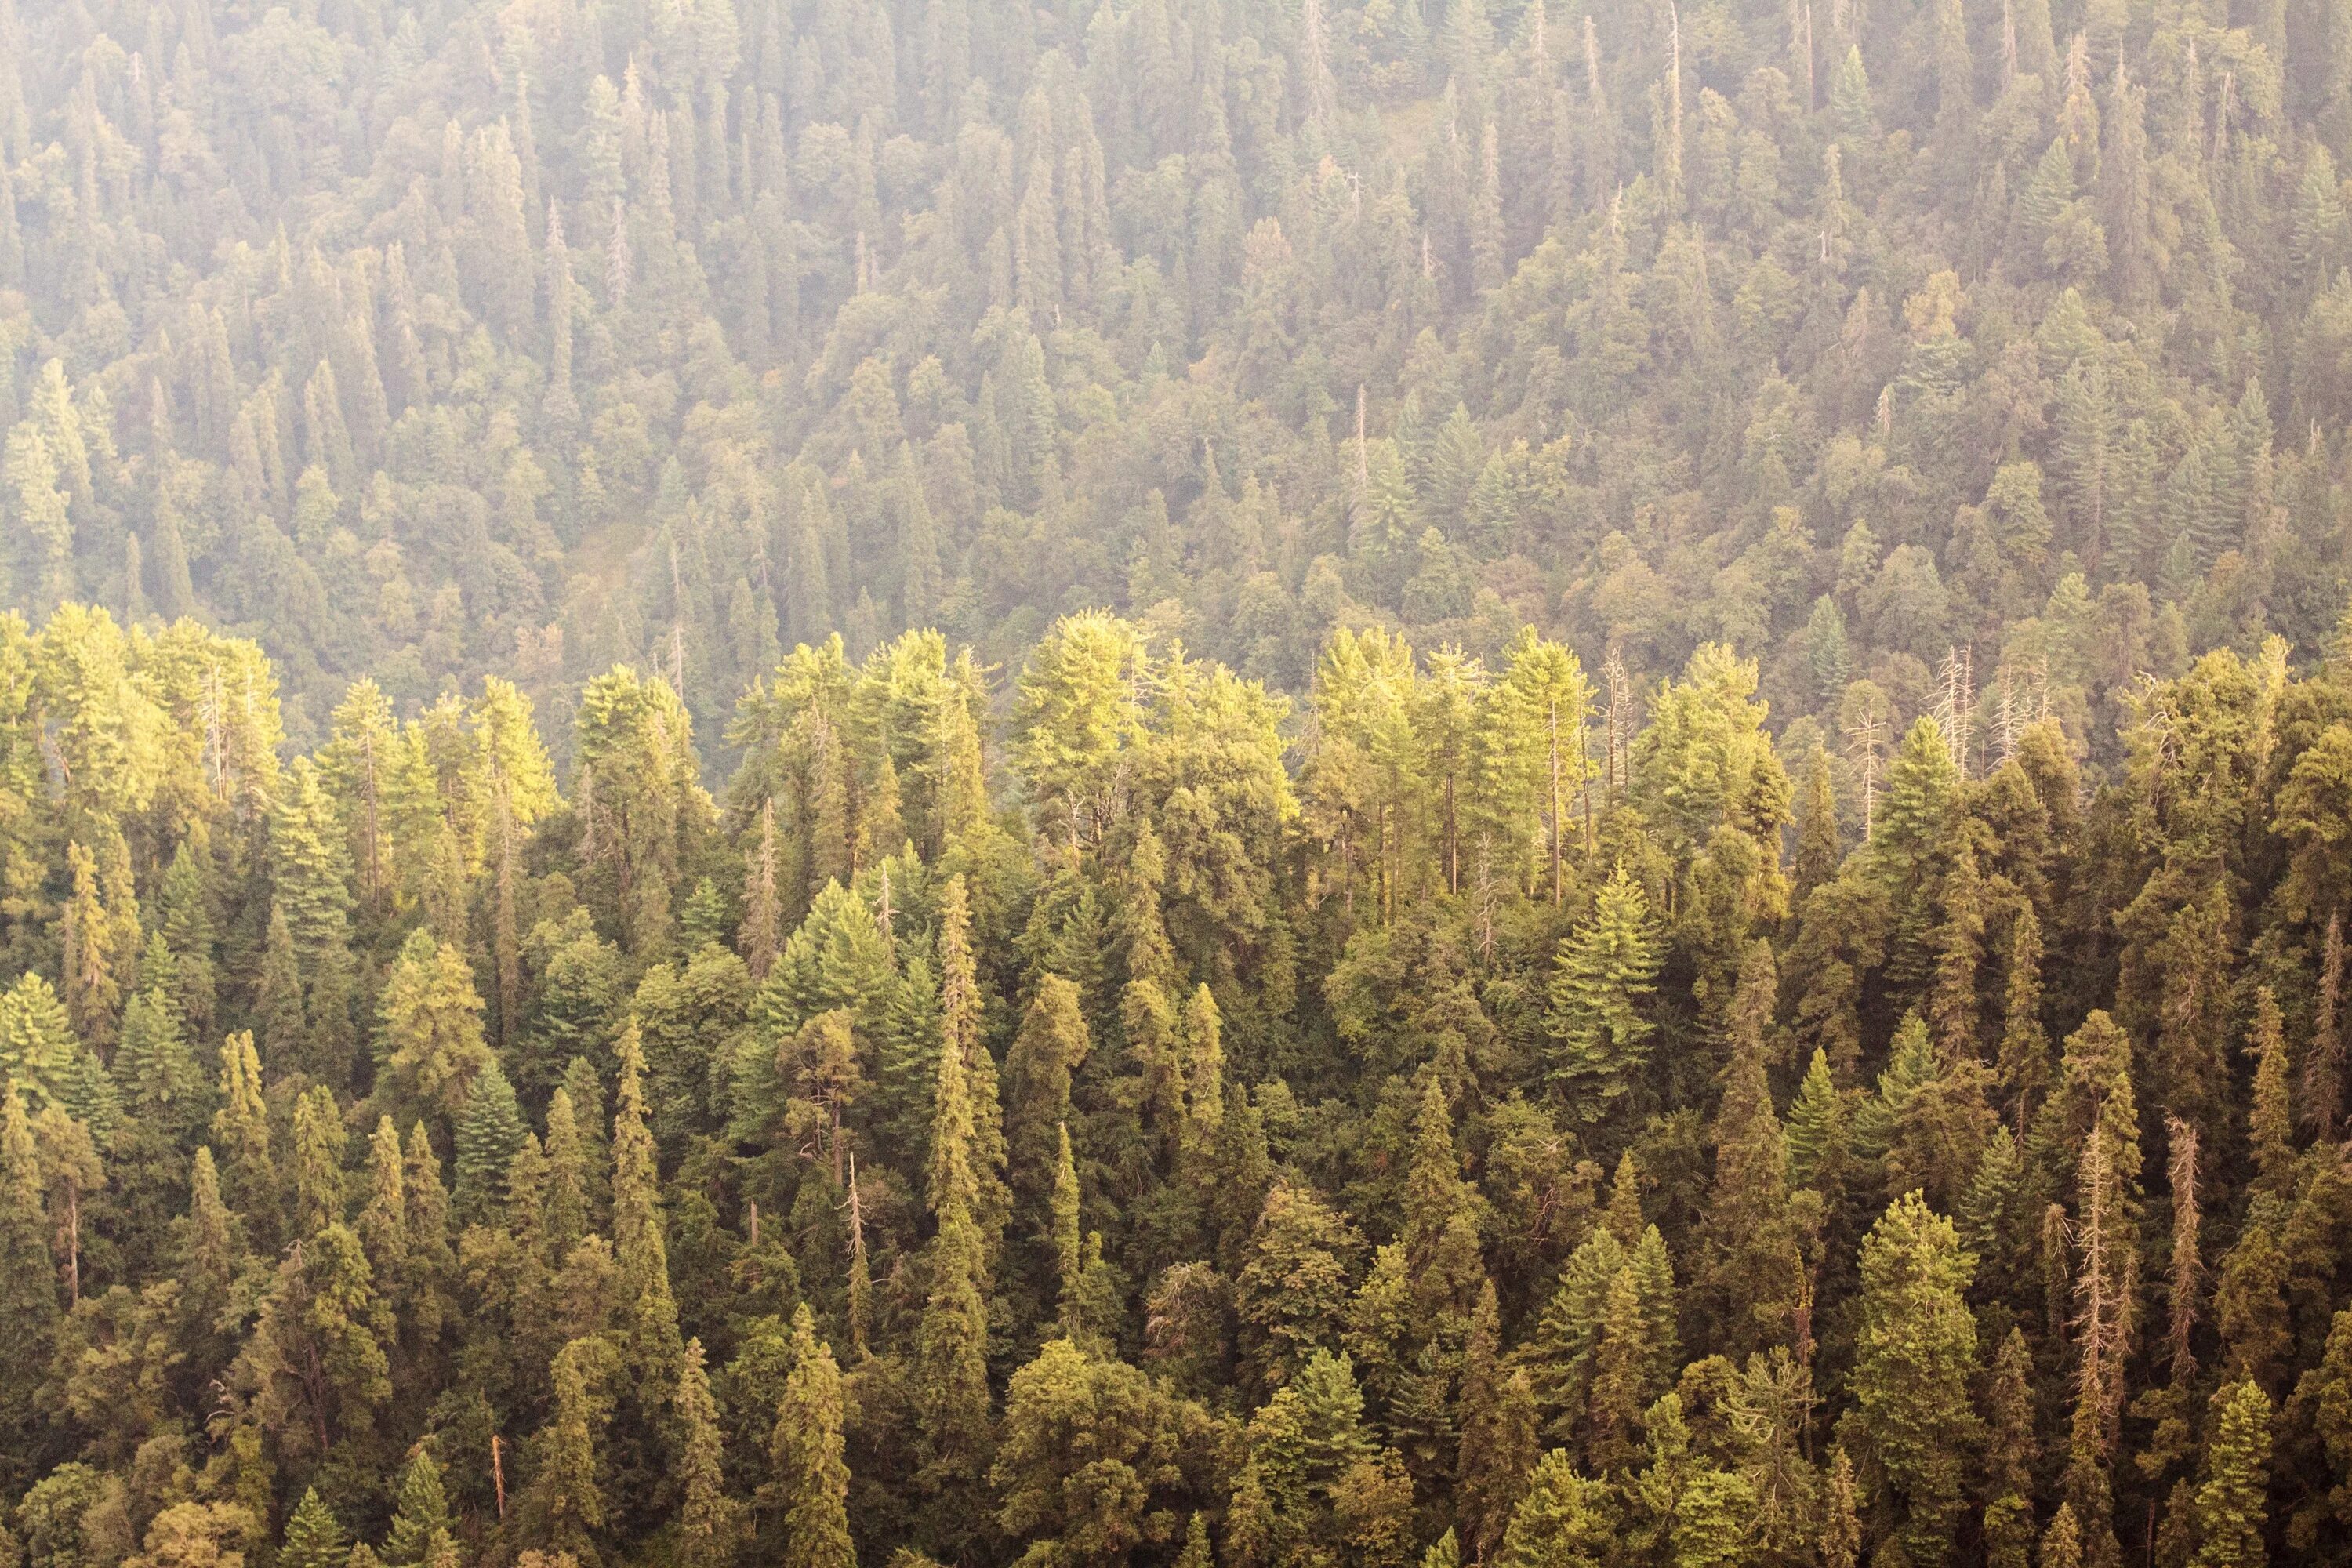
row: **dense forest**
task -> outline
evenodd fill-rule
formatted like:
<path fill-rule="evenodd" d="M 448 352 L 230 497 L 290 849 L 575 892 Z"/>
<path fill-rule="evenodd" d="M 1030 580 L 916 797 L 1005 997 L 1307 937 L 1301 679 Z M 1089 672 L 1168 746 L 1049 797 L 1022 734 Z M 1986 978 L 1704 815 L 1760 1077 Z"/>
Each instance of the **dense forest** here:
<path fill-rule="evenodd" d="M 0 1568 L 2224 1568 L 2352 1562 L 2352 1089 L 2342 994 L 2352 848 L 2352 5 L 2326 0 L 0 0 Z"/>

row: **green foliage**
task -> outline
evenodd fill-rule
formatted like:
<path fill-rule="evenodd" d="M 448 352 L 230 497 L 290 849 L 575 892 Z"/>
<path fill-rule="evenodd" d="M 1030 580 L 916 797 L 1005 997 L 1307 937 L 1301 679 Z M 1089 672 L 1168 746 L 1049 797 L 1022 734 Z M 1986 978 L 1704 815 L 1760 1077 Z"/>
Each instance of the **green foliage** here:
<path fill-rule="evenodd" d="M 1580 1121 L 1599 1121 L 1638 1088 L 1648 1054 L 1645 1044 L 1656 1026 L 1644 1012 L 1643 1000 L 1652 994 L 1661 963 L 1660 944 L 1644 892 L 1622 864 L 1600 889 L 1593 912 L 1560 942 L 1549 979 L 1547 1031 L 1558 1043 L 1552 1057 L 1552 1074 Z"/>

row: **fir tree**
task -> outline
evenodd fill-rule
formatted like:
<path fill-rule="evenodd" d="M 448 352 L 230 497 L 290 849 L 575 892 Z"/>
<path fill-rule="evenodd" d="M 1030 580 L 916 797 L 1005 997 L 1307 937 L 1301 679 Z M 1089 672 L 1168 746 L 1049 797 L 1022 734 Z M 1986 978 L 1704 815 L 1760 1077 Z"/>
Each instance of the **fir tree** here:
<path fill-rule="evenodd" d="M 2200 1568 L 2258 1568 L 2268 1561 L 2264 1542 L 2273 1408 L 2265 1394 L 2253 1383 L 2241 1380 L 2218 1391 L 2205 1458 L 2204 1478 L 2194 1497 L 2200 1542 L 2195 1561 Z"/>
<path fill-rule="evenodd" d="M 732 1558 L 738 1527 L 738 1506 L 726 1493 L 722 1462 L 722 1439 L 699 1339 L 687 1341 L 672 1408 L 678 1431 L 676 1473 L 683 1496 L 677 1524 L 680 1560 L 691 1568 L 717 1568 Z"/>
<path fill-rule="evenodd" d="M 222 1152 L 224 1188 L 229 1204 L 247 1218 L 248 1242 L 257 1249 L 274 1247 L 278 1229 L 278 1175 L 271 1149 L 269 1121 L 262 1099 L 259 1061 L 250 1032 L 230 1035 L 220 1049 L 223 1069 L 212 1130 L 214 1143 Z"/>
<path fill-rule="evenodd" d="M 1760 941 L 1751 943 L 1742 964 L 1739 990 L 1733 1003 L 1733 1054 L 1714 1131 L 1717 1154 L 1715 1182 L 1706 1216 L 1710 1284 L 1723 1306 L 1727 1351 L 1737 1358 L 1786 1340 L 1802 1286 L 1802 1266 L 1788 1206 L 1788 1157 L 1781 1128 L 1773 1109 L 1766 1075 L 1764 1032 L 1773 1006 L 1774 979 L 1769 945 Z"/>
<path fill-rule="evenodd" d="M 1643 892 L 1621 865 L 1601 889 L 1593 913 L 1559 943 L 1549 983 L 1546 1029 L 1556 1042 L 1550 1074 L 1580 1119 L 1590 1121 L 1601 1119 L 1637 1087 L 1647 1058 L 1647 1041 L 1655 1026 L 1643 1013 L 1641 1001 L 1652 993 L 1660 965 L 1659 945 Z"/>
<path fill-rule="evenodd" d="M 459 1226 L 486 1222 L 492 1216 L 505 1192 L 508 1167 L 528 1133 L 514 1090 L 495 1056 L 487 1056 L 467 1088 L 462 1114 L 457 1118 L 452 1140 L 456 1172 L 454 1207 Z"/>
<path fill-rule="evenodd" d="M 1594 1568 L 1610 1558 L 1616 1525 L 1609 1488 L 1578 1474 L 1565 1450 L 1554 1449 L 1545 1454 L 1528 1480 L 1526 1495 L 1515 1510 L 1494 1560 L 1499 1568 Z"/>
<path fill-rule="evenodd" d="M 656 1154 L 641 1090 L 643 1058 L 639 1034 L 634 1020 L 625 1030 L 619 1047 L 621 1067 L 614 1121 L 612 1203 L 614 1253 L 621 1273 L 621 1287 L 632 1318 L 629 1341 L 632 1364 L 642 1377 L 668 1379 L 682 1352 L 677 1311 L 670 1280 Z"/>
<path fill-rule="evenodd" d="M 1864 1241 L 1861 1266 L 1861 1319 L 1853 1377 L 1856 1407 L 1841 1424 L 1842 1439 L 1863 1456 L 1862 1472 L 1890 1514 L 1893 1538 L 1912 1563 L 1941 1561 L 1948 1550 L 1961 1496 L 1965 1458 L 1979 1420 L 1968 1387 L 1976 1367 L 1977 1330 L 1963 1298 L 1975 1268 L 1949 1221 L 1934 1214 L 1916 1192 L 1889 1207 Z"/>
<path fill-rule="evenodd" d="M 344 1568 L 349 1548 L 342 1528 L 314 1486 L 307 1490 L 287 1522 L 283 1542 L 276 1561 L 286 1568 Z"/>
<path fill-rule="evenodd" d="M 793 1325 L 793 1369 L 785 1384 L 770 1445 L 772 1480 L 786 1528 L 785 1568 L 854 1568 L 856 1558 L 845 1509 L 849 1475 L 844 1459 L 842 1383 L 830 1349 L 817 1341 L 812 1314 L 804 1304 L 797 1310 Z"/>
<path fill-rule="evenodd" d="M 402 1471 L 394 1499 L 394 1510 L 390 1530 L 380 1555 L 386 1568 L 430 1568 L 452 1550 L 453 1522 L 447 1508 L 441 1470 L 429 1445 L 420 1445 L 413 1451 Z"/>

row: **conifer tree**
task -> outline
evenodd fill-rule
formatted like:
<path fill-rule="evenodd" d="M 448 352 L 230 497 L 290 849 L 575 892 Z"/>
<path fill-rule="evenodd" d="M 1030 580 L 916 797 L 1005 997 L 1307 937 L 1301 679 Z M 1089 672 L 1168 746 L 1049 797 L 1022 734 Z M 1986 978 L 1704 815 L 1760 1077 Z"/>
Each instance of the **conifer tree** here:
<path fill-rule="evenodd" d="M 670 1281 L 656 1153 L 642 1093 L 643 1054 L 638 1028 L 632 1019 L 619 1041 L 620 1071 L 614 1120 L 612 1205 L 614 1253 L 630 1316 L 629 1353 L 632 1366 L 641 1377 L 668 1380 L 682 1352 L 677 1312 Z"/>
<path fill-rule="evenodd" d="M 1551 1058 L 1551 1076 L 1580 1121 L 1599 1121 L 1636 1088 L 1647 1059 L 1647 1039 L 1655 1028 L 1641 1005 L 1654 989 L 1662 959 L 1645 894 L 1622 864 L 1600 890 L 1593 913 L 1560 942 L 1549 982 L 1546 1029 L 1557 1044 Z"/>
<path fill-rule="evenodd" d="M 982 1038 L 982 1000 L 971 941 L 970 910 L 964 876 L 954 872 L 941 885 L 940 909 L 940 1028 L 943 1045 L 956 1049 L 964 1070 L 960 1083 L 970 1108 L 971 1133 L 968 1152 L 973 1184 L 970 1216 L 978 1230 L 986 1255 L 992 1259 L 1010 1215 L 1010 1194 L 1005 1183 L 1006 1142 L 996 1065 Z M 934 1214 L 940 1213 L 935 1184 L 933 1197 Z"/>
<path fill-rule="evenodd" d="M 189 1209 L 181 1223 L 174 1260 L 183 1289 L 180 1341 L 194 1367 L 214 1371 L 225 1358 L 217 1345 L 221 1313 L 226 1309 L 238 1262 L 232 1215 L 223 1201 L 217 1169 L 209 1146 L 198 1148 L 191 1163 Z"/>
<path fill-rule="evenodd" d="M 1497 1295 L 1490 1279 L 1483 1284 L 1472 1315 L 1465 1359 L 1457 1423 L 1461 1434 L 1456 1459 L 1459 1518 L 1475 1560 L 1481 1560 L 1498 1544 L 1538 1458 L 1534 1396 L 1525 1371 L 1503 1365 Z"/>
<path fill-rule="evenodd" d="M 787 1531 L 783 1559 L 786 1568 L 854 1568 L 856 1561 L 845 1507 L 849 1476 L 844 1458 L 842 1383 L 830 1349 L 817 1341 L 812 1316 L 805 1303 L 797 1310 L 793 1325 L 793 1370 L 786 1380 L 769 1448 L 772 1482 Z"/>
<path fill-rule="evenodd" d="M 1609 1488 L 1577 1473 L 1566 1450 L 1555 1448 L 1545 1454 L 1528 1480 L 1526 1495 L 1517 1507 L 1494 1560 L 1499 1568 L 1595 1568 L 1611 1558 L 1616 1522 Z"/>
<path fill-rule="evenodd" d="M 2259 1386 L 2248 1380 L 2229 1384 L 2216 1394 L 2202 1479 L 2194 1499 L 2200 1542 L 2195 1561 L 2199 1568 L 2260 1568 L 2267 1560 L 2264 1540 L 2272 1440 L 2272 1405 Z"/>
<path fill-rule="evenodd" d="M 2031 1353 L 2021 1331 L 2013 1328 L 1995 1357 L 1985 1410 L 1986 1502 L 1982 1523 L 1989 1568 L 2031 1568 L 2034 1542 L 2033 1468 L 2039 1452 L 2034 1434 Z"/>
<path fill-rule="evenodd" d="M 1198 1156 L 1213 1146 L 1224 1118 L 1224 1058 L 1222 1017 L 1208 984 L 1197 984 L 1182 1013 L 1182 1035 L 1185 1060 L 1183 1075 L 1187 1121 L 1185 1146 Z"/>
<path fill-rule="evenodd" d="M 1788 1156 L 1782 1131 L 1772 1106 L 1767 1078 L 1764 1033 L 1771 1015 L 1775 981 L 1769 945 L 1760 940 L 1751 943 L 1742 962 L 1739 988 L 1732 1005 L 1733 1053 L 1715 1127 L 1716 1173 L 1706 1218 L 1710 1284 L 1722 1305 L 1727 1352 L 1740 1360 L 1750 1352 L 1786 1341 L 1802 1286 L 1802 1265 L 1788 1208 Z"/>
<path fill-rule="evenodd" d="M 2323 942 L 2315 1009 L 2313 1035 L 2304 1060 L 2300 1100 L 2303 1116 L 2323 1142 L 2332 1137 L 2342 1112 L 2344 1055 L 2341 1018 L 2344 948 L 2340 911 L 2331 911 Z"/>
<path fill-rule="evenodd" d="M 274 1248 L 278 1230 L 278 1175 L 271 1150 L 269 1121 L 262 1098 L 259 1061 L 250 1032 L 230 1035 L 221 1048 L 223 1069 L 212 1130 L 214 1144 L 222 1153 L 224 1188 L 229 1205 L 246 1216 L 248 1243 L 257 1250 Z"/>
<path fill-rule="evenodd" d="M 497 1057 L 487 1053 L 467 1089 L 463 1110 L 457 1120 L 452 1141 L 455 1162 L 454 1213 L 460 1226 L 489 1221 L 505 1192 L 509 1165 L 528 1133 L 517 1097 Z"/>
<path fill-rule="evenodd" d="M 22 1325 L 29 1353 L 12 1358 L 6 1380 L 14 1391 L 10 1410 L 30 1414 L 32 1390 L 39 1381 L 42 1355 L 59 1313 L 57 1272 L 48 1244 L 48 1227 L 38 1152 L 21 1093 L 13 1081 L 0 1087 L 0 1300 L 10 1323 Z M 14 1435 L 16 1419 L 9 1422 Z"/>
<path fill-rule="evenodd" d="M 590 1159 L 569 1092 L 559 1086 L 551 1096 L 546 1113 L 544 1148 L 548 1172 L 541 1230 L 551 1258 L 564 1258 L 589 1228 Z"/>
<path fill-rule="evenodd" d="M 1055 1263 L 1062 1337 L 1078 1340 L 1076 1320 L 1080 1313 L 1084 1266 L 1080 1213 L 1081 1196 L 1066 1123 L 1057 1124 L 1053 1184 L 1048 1202 L 1048 1231 Z"/>
<path fill-rule="evenodd" d="M 408 1223 L 404 1148 L 390 1116 L 381 1116 L 368 1144 L 367 1194 L 354 1226 L 375 1277 L 392 1289 L 406 1280 L 408 1273 Z"/>
<path fill-rule="evenodd" d="M 276 1561 L 285 1568 L 344 1568 L 349 1548 L 342 1528 L 314 1487 L 308 1489 L 287 1522 L 283 1542 Z"/>
<path fill-rule="evenodd" d="M 1008 1175 L 1013 1191 L 1034 1205 L 1043 1205 L 1050 1193 L 1055 1163 L 1056 1128 L 1069 1118 L 1072 1074 L 1089 1053 L 1090 1042 L 1077 986 L 1058 974 L 1043 974 L 1007 1058 L 1005 1074 L 1004 1135 L 1008 1152 Z"/>
<path fill-rule="evenodd" d="M 689 1339 L 685 1346 L 672 1408 L 678 1432 L 676 1472 L 683 1496 L 677 1524 L 680 1560 L 690 1568 L 717 1568 L 731 1560 L 738 1529 L 738 1508 L 725 1489 L 721 1433 L 699 1339 Z"/>
<path fill-rule="evenodd" d="M 2042 939 L 2039 921 L 2030 902 L 2020 902 L 2011 924 L 2001 1037 L 1997 1057 L 1999 1077 L 2010 1100 L 2011 1113 L 2019 1139 L 2024 1138 L 2035 1100 L 2049 1089 L 2050 1071 L 2047 1038 L 2040 1019 L 2042 1002 Z"/>
<path fill-rule="evenodd" d="M 315 1085 L 297 1101 L 292 1121 L 292 1145 L 289 1175 L 290 1205 L 297 1237 L 314 1235 L 328 1226 L 341 1224 L 344 1217 L 343 1160 L 348 1136 L 331 1091 Z"/>
<path fill-rule="evenodd" d="M 542 1542 L 584 1563 L 599 1561 L 594 1539 L 606 1528 L 610 1516 L 604 1481 L 604 1443 L 613 1411 L 612 1382 L 618 1360 L 611 1342 L 600 1335 L 570 1340 L 554 1358 L 551 1370 L 553 1403 L 551 1418 L 540 1434 L 538 1463 L 527 1512 Z"/>
<path fill-rule="evenodd" d="M 415 1447 L 403 1469 L 395 1492 L 394 1519 L 380 1555 L 386 1568 L 429 1568 L 451 1550 L 453 1523 L 446 1504 L 441 1468 L 428 1443 Z"/>
<path fill-rule="evenodd" d="M 382 1091 L 403 1109 L 454 1125 L 469 1104 L 471 1086 L 493 1060 L 482 1030 L 483 1005 L 462 953 L 421 927 L 410 934 L 388 973 L 382 995 L 377 1051 Z"/>
<path fill-rule="evenodd" d="M 1800 905 L 1811 889 L 1828 881 L 1835 874 L 1843 854 L 1836 816 L 1837 804 L 1827 749 L 1818 748 L 1811 754 L 1800 803 L 1798 844 L 1793 873 L 1793 897 Z"/>
<path fill-rule="evenodd" d="M 406 1294 L 418 1341 L 431 1343 L 447 1315 L 446 1293 L 455 1269 L 450 1237 L 451 1204 L 443 1182 L 441 1163 L 421 1121 L 411 1125 L 406 1144 L 403 1184 L 405 1203 L 408 1269 Z"/>
<path fill-rule="evenodd" d="M 2283 1021 L 2271 988 L 2263 985 L 2256 989 L 2254 1012 L 2246 1049 L 2255 1061 L 2249 1117 L 2249 1131 L 2260 1190 L 2283 1196 L 2292 1184 L 2295 1162 L 2287 1057 Z"/>
<path fill-rule="evenodd" d="M 1943 1561 L 1959 1506 L 1967 1456 L 1979 1419 L 1969 1388 L 1977 1363 L 1977 1329 L 1964 1299 L 1975 1261 L 1960 1248 L 1955 1228 L 1914 1192 L 1889 1207 L 1864 1240 L 1861 1263 L 1861 1314 L 1853 1375 L 1855 1408 L 1840 1425 L 1841 1439 L 1862 1456 L 1861 1475 L 1888 1518 L 1892 1539 L 1911 1563 Z"/>

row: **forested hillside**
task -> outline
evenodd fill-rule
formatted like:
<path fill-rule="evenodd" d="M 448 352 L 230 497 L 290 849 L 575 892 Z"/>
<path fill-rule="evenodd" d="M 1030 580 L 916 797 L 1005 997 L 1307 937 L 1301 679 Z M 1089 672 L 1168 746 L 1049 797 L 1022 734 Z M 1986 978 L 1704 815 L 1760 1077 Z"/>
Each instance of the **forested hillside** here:
<path fill-rule="evenodd" d="M 1635 712 L 1530 628 L 1495 662 L 1343 630 L 1321 651 L 1305 708 L 1097 611 L 1055 623 L 1013 681 L 1001 726 L 973 658 L 919 631 L 851 663 L 837 638 L 793 651 L 739 706 L 724 795 L 701 786 L 691 716 L 664 681 L 619 666 L 584 686 L 562 789 L 527 697 L 496 678 L 404 720 L 363 679 L 290 761 L 273 669 L 252 644 L 68 605 L 38 631 L 0 621 L 0 1563 L 9 1568 L 716 1568 L 750 1563 L 1688 1568 L 1695 1564 L 2341 1563 L 2352 1535 L 2352 1149 L 2346 1133 L 2343 909 L 2352 894 L 2352 660 L 2217 651 L 2134 692 L 2115 777 L 2088 788 L 2063 723 L 2008 709 L 1979 756 L 1930 714 L 1909 726 L 1851 837 L 1827 752 L 1775 746 L 1753 664 L 1710 642 Z"/>
<path fill-rule="evenodd" d="M 35 620 L 70 598 L 254 637 L 280 668 L 289 734 L 315 745 L 350 679 L 371 675 L 403 712 L 496 672 L 563 722 L 583 680 L 621 659 L 668 675 L 722 770 L 734 701 L 787 648 L 841 630 L 851 657 L 927 624 L 1009 668 L 1059 613 L 1106 605 L 1296 695 L 1331 629 L 1381 622 L 1495 659 L 1522 622 L 1655 681 L 1711 639 L 1758 658 L 1777 720 L 1898 730 L 1934 701 L 1949 649 L 2042 694 L 2106 764 L 2134 676 L 2277 630 L 2308 655 L 2343 604 L 2343 427 L 2352 413 L 2352 238 L 2339 163 L 2352 137 L 2352 17 L 2330 0 L 1733 0 L 1519 4 L 749 0 L 307 1 L 7 0 L 0 7 L 0 346 L 5 593 Z"/>
<path fill-rule="evenodd" d="M 2342 985 L 2352 866 L 2352 667 L 2344 479 L 2352 418 L 2352 8 L 2336 0 L 1577 0 L 790 2 L 0 0 L 0 1568 L 2123 1568 L 2352 1563 L 2352 1163 Z"/>

